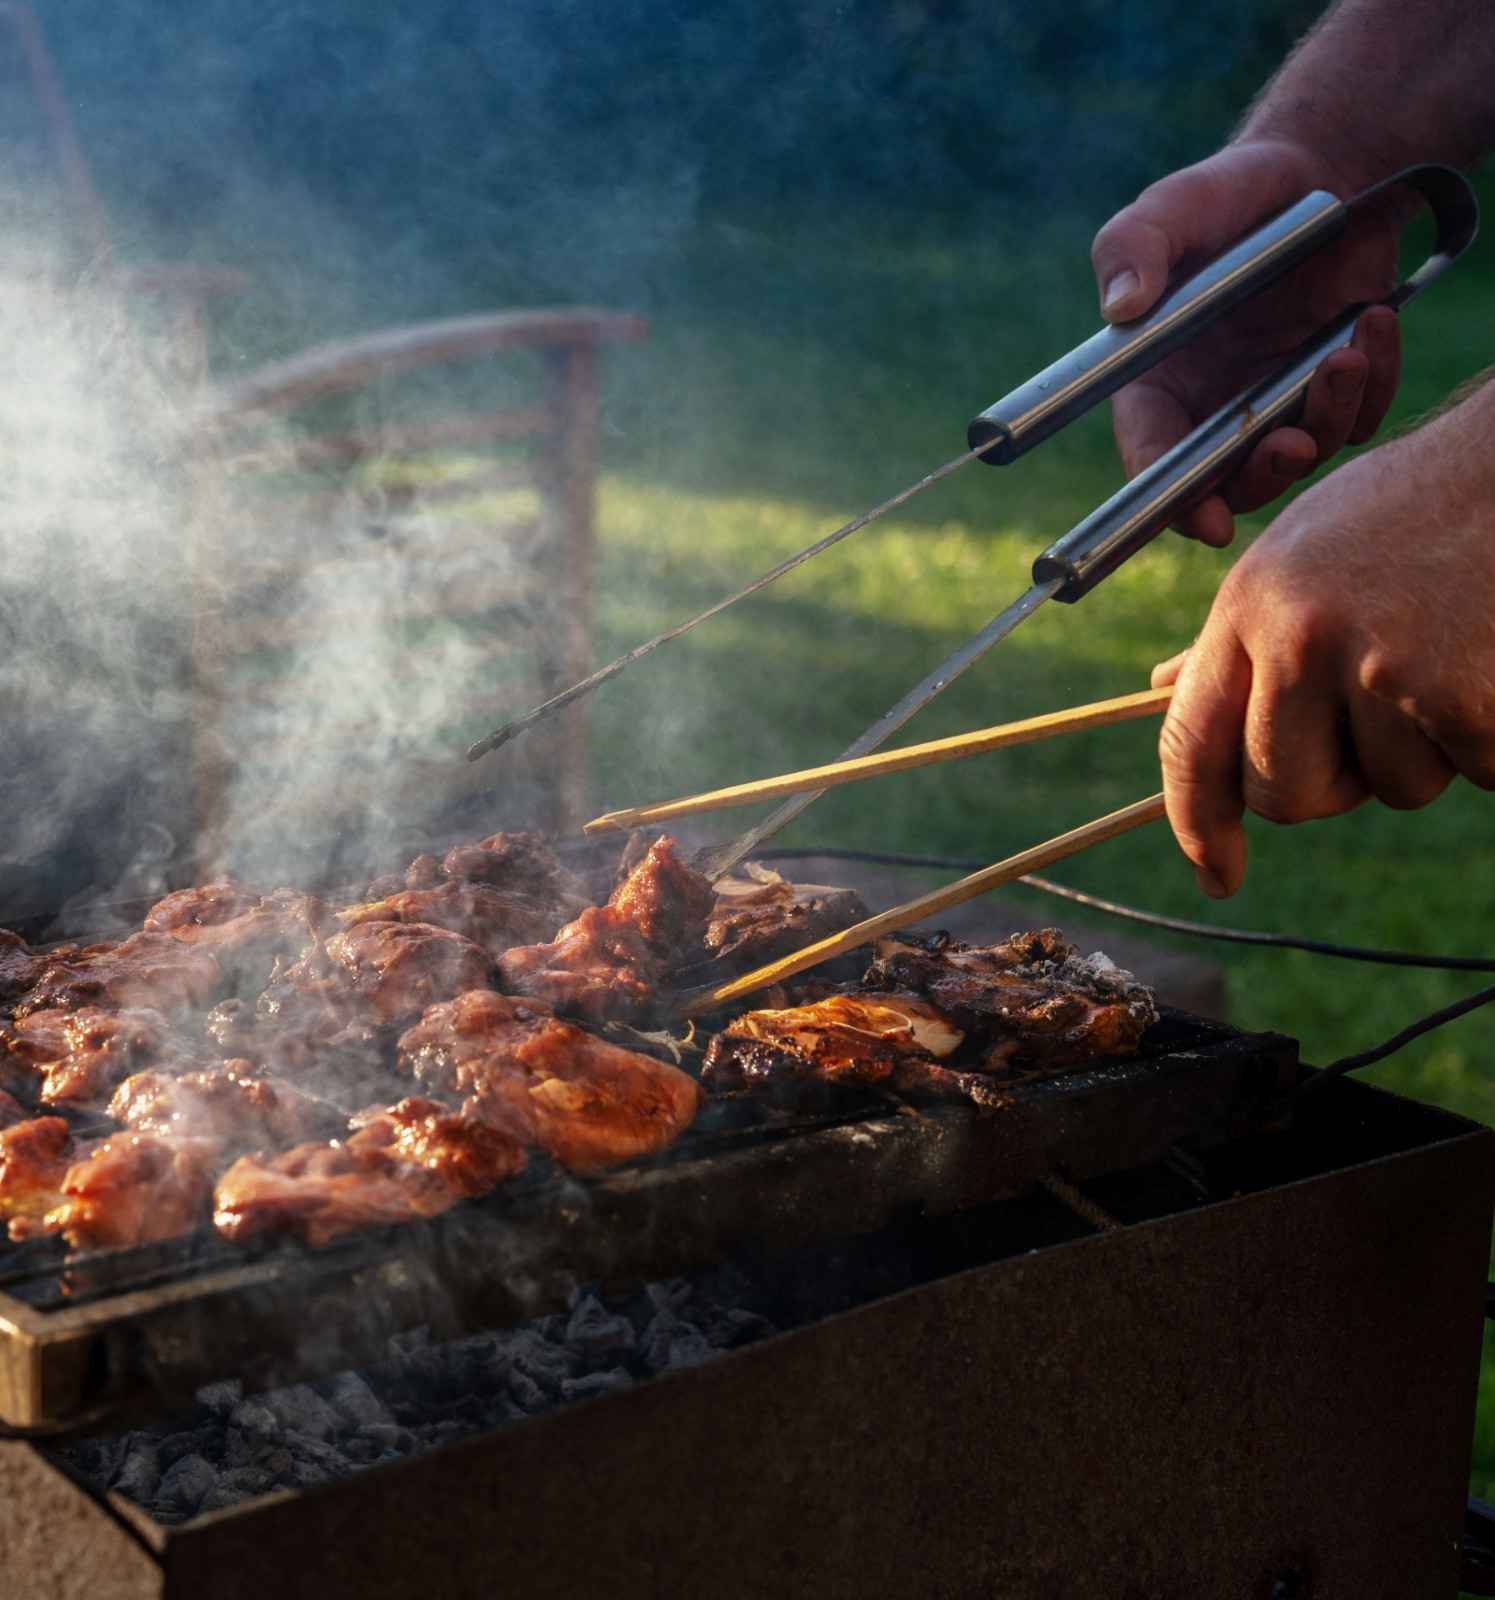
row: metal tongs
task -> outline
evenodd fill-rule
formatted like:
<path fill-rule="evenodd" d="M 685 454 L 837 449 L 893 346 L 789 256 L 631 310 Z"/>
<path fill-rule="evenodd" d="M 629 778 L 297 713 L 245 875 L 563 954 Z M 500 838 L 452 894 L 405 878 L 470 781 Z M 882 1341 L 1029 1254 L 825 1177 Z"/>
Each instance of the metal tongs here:
<path fill-rule="evenodd" d="M 984 411 L 968 428 L 968 451 L 784 561 L 743 589 L 632 650 L 470 748 L 473 760 L 728 606 L 748 596 L 972 460 L 1009 465 L 1164 359 L 1247 299 L 1342 235 L 1353 221 L 1399 185 L 1415 189 L 1427 203 L 1437 225 L 1433 251 L 1382 303 L 1398 312 L 1444 272 L 1475 238 L 1478 202 L 1466 178 L 1446 166 L 1422 165 L 1407 169 L 1345 202 L 1325 191 L 1312 192 L 1166 293 L 1146 316 L 1123 326 L 1107 326 Z M 1076 603 L 1226 477 L 1267 433 L 1291 420 L 1301 408 L 1312 374 L 1330 353 L 1350 343 L 1364 304 L 1347 309 L 1285 360 L 1281 368 L 1220 409 L 1035 559 L 1030 588 L 924 678 L 840 754 L 843 762 L 874 751 L 1046 600 Z M 714 877 L 726 872 L 801 813 L 823 790 L 797 793 L 743 836 L 706 857 L 701 868 Z"/>

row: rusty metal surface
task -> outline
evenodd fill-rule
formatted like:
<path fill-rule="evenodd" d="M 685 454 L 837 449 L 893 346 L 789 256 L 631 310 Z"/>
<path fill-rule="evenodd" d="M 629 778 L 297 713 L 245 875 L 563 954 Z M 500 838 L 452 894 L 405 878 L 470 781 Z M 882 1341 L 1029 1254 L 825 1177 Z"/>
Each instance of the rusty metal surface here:
<path fill-rule="evenodd" d="M 250 1259 L 210 1236 L 184 1257 L 174 1245 L 20 1277 L 0 1274 L 0 1422 L 11 1428 L 58 1431 L 132 1405 L 159 1409 L 226 1372 L 263 1387 L 375 1358 L 395 1330 L 423 1324 L 448 1337 L 557 1309 L 578 1280 L 638 1281 L 706 1265 L 737 1244 L 783 1249 L 815 1238 L 867 1233 L 906 1213 L 942 1214 L 1023 1192 L 1054 1169 L 1078 1180 L 1155 1160 L 1179 1138 L 1218 1143 L 1260 1117 L 1296 1067 L 1296 1045 L 1278 1034 L 1248 1035 L 1175 1017 L 1154 1053 L 1027 1086 L 996 1116 L 959 1106 L 917 1115 L 863 1112 L 776 1136 L 772 1127 L 694 1136 L 667 1159 L 585 1183 L 555 1175 L 423 1223 L 309 1253 L 289 1246 Z"/>
<path fill-rule="evenodd" d="M 1229 1145 L 1205 1160 L 1212 1188 L 1237 1197 L 1159 1216 L 1141 1180 L 1119 1174 L 1089 1191 L 1129 1225 L 1113 1233 L 1016 1253 L 993 1243 L 1011 1204 L 920 1225 L 926 1254 L 967 1268 L 658 1382 L 301 1496 L 273 1498 L 159 1533 L 161 1575 L 117 1590 L 122 1600 L 254 1600 L 266 1593 L 488 1600 L 498 1587 L 537 1600 L 595 1594 L 1002 1596 L 1002 1600 L 1268 1600 L 1279 1581 L 1300 1600 L 1453 1600 L 1472 1425 L 1495 1163 L 1490 1131 L 1355 1083 L 1337 1083 L 1315 1098 L 1293 1131 Z"/>

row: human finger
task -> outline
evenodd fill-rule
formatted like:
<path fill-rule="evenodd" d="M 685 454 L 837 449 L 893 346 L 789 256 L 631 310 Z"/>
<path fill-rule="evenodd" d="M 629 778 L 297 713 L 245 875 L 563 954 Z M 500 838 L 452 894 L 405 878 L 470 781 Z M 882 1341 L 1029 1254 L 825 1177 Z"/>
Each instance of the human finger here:
<path fill-rule="evenodd" d="M 1369 377 L 1369 360 L 1363 351 L 1351 346 L 1334 352 L 1321 363 L 1309 382 L 1299 426 L 1316 444 L 1316 463 L 1327 462 L 1344 447 L 1358 422 Z"/>
<path fill-rule="evenodd" d="M 1278 428 L 1260 440 L 1225 488 L 1224 497 L 1232 513 L 1249 512 L 1277 497 L 1312 470 L 1319 459 L 1317 446 L 1312 436 L 1299 426 Z"/>
<path fill-rule="evenodd" d="M 1371 792 L 1346 736 L 1346 706 L 1335 677 L 1299 657 L 1291 666 L 1290 677 L 1272 669 L 1255 673 L 1244 724 L 1242 790 L 1246 807 L 1271 822 L 1296 823 L 1338 815 L 1362 803 Z"/>
<path fill-rule="evenodd" d="M 1368 788 L 1380 802 L 1396 809 L 1416 810 L 1429 804 L 1443 793 L 1455 775 L 1454 765 L 1413 720 L 1392 703 L 1367 695 L 1356 695 L 1350 702 L 1350 724 L 1356 763 Z"/>
<path fill-rule="evenodd" d="M 1150 674 L 1150 686 L 1156 689 L 1176 684 L 1180 672 L 1192 646 L 1190 646 L 1154 666 Z"/>
<path fill-rule="evenodd" d="M 1251 661 L 1233 628 L 1213 613 L 1183 664 L 1160 736 L 1159 749 L 1168 819 L 1181 849 L 1193 865 L 1200 888 L 1213 898 L 1234 894 L 1244 876 L 1246 857 L 1241 780 L 1242 733 L 1251 684 Z"/>
<path fill-rule="evenodd" d="M 1353 347 L 1367 358 L 1368 370 L 1357 419 L 1348 436 L 1348 443 L 1359 445 L 1370 439 L 1379 427 L 1392 403 L 1400 380 L 1401 366 L 1400 324 L 1397 315 L 1386 306 L 1373 306 L 1362 315 L 1357 324 Z"/>
<path fill-rule="evenodd" d="M 1111 322 L 1124 322 L 1142 315 L 1160 296 L 1173 269 L 1188 256 L 1213 255 L 1243 235 L 1262 218 L 1294 201 L 1310 186 L 1299 164 L 1282 146 L 1264 141 L 1232 145 L 1203 162 L 1169 175 L 1146 190 L 1098 231 L 1091 250 L 1103 315 Z"/>

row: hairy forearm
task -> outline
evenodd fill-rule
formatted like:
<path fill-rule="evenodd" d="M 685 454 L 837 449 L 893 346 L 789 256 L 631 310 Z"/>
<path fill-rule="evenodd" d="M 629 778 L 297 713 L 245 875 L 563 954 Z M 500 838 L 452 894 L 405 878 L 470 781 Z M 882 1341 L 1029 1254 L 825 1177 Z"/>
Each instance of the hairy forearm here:
<path fill-rule="evenodd" d="M 1495 145 L 1495 8 L 1491 0 L 1341 0 L 1321 20 L 1262 93 L 1243 124 L 1240 138 L 1287 141 L 1308 151 L 1328 184 L 1347 194 L 1415 162 L 1438 161 L 1468 167 Z"/>

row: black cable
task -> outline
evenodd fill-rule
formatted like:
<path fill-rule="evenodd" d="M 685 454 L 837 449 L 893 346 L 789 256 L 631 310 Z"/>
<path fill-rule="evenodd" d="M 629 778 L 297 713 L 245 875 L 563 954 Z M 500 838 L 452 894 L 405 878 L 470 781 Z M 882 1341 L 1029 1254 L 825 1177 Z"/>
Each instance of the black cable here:
<path fill-rule="evenodd" d="M 1306 937 L 1212 925 L 1146 911 L 1095 896 L 1035 875 L 1027 875 L 1016 882 L 1099 911 L 1131 921 L 1185 935 L 1263 947 L 1286 948 L 1360 962 L 1438 970 L 1495 972 L 1495 959 L 1433 955 L 1389 949 L 1356 946 Z M 862 861 L 870 864 L 969 872 L 989 866 L 989 861 L 827 847 L 823 848 L 770 848 L 756 853 L 762 859 L 795 859 L 819 856 L 831 859 Z"/>
<path fill-rule="evenodd" d="M 1346 945 L 1310 938 L 1209 925 L 1137 909 L 1030 875 L 1016 881 L 1105 913 L 1177 933 L 1250 945 L 1296 949 L 1343 959 L 1414 968 L 1495 972 L 1495 960 L 1485 958 L 1430 956 L 1417 953 Z M 1331 1062 L 1303 1086 L 1302 1092 L 1385 1059 L 1416 1038 L 1495 1000 L 1494 984 L 1419 1019 L 1375 1047 Z M 839 848 L 778 848 L 760 852 L 764 858 L 793 859 L 817 856 L 877 864 L 955 871 L 977 871 L 990 863 L 983 861 Z"/>

